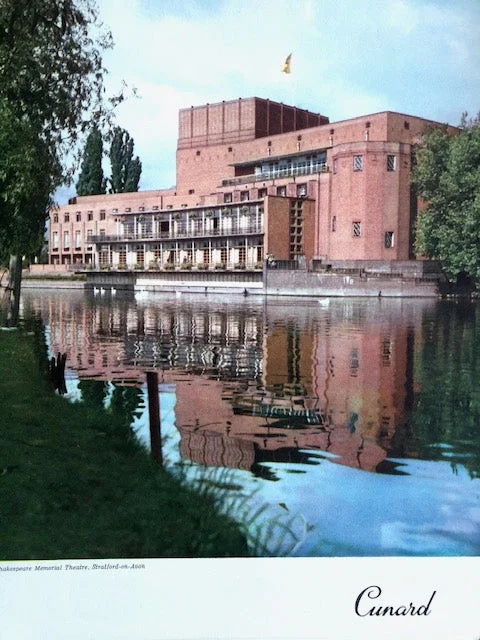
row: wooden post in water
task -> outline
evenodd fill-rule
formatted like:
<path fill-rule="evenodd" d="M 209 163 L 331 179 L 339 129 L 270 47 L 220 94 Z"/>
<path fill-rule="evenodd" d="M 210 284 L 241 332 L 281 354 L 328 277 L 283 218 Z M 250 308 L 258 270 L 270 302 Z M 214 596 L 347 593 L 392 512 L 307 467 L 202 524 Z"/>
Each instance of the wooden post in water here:
<path fill-rule="evenodd" d="M 162 460 L 161 438 L 160 411 L 158 384 L 158 373 L 155 371 L 150 371 L 146 373 L 147 381 L 148 400 L 149 410 L 150 438 L 151 444 L 151 452 L 154 459 L 162 465 L 163 459 Z"/>

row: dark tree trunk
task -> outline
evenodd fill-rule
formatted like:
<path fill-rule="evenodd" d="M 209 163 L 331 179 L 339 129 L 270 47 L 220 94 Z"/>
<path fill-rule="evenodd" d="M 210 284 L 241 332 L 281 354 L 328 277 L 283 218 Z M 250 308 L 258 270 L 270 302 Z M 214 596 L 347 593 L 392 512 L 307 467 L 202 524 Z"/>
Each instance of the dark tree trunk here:
<path fill-rule="evenodd" d="M 19 309 L 21 285 L 22 273 L 22 257 L 19 255 L 10 255 L 9 272 L 9 296 L 7 316 L 7 326 L 17 326 L 19 319 Z"/>

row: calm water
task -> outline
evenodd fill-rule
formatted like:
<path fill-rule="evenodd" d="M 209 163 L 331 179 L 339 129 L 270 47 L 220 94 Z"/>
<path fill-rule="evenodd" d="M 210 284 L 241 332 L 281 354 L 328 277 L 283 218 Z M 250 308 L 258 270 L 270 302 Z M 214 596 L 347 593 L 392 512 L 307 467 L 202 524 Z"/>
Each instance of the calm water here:
<path fill-rule="evenodd" d="M 144 371 L 154 368 L 160 373 L 160 397 L 164 461 L 173 473 L 181 467 L 189 482 L 202 481 L 221 495 L 226 508 L 249 525 L 250 536 L 258 552 L 266 555 L 349 556 L 407 555 L 480 555 L 480 308 L 474 304 L 419 300 L 293 299 L 271 300 L 230 296 L 156 295 L 140 299 L 130 295 L 25 290 L 23 298 L 24 313 L 41 313 L 51 350 L 67 352 L 67 395 L 71 400 L 127 412 L 139 437 L 149 444 Z"/>

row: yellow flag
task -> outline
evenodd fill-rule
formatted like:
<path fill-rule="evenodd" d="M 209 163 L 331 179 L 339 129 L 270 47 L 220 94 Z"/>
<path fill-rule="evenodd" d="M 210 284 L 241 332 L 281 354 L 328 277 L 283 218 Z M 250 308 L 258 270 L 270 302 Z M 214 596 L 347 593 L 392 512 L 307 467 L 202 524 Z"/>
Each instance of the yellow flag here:
<path fill-rule="evenodd" d="M 290 66 L 292 54 L 289 54 L 286 59 L 282 67 L 281 71 L 287 74 L 290 74 L 291 72 Z"/>

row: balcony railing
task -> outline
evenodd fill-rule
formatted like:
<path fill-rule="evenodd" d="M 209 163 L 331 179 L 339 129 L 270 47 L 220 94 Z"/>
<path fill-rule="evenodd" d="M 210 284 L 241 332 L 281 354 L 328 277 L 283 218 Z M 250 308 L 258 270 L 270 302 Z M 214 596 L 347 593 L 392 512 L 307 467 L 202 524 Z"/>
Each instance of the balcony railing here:
<path fill-rule="evenodd" d="M 263 225 L 249 225 L 245 227 L 234 225 L 230 228 L 203 230 L 183 230 L 156 233 L 150 232 L 146 232 L 128 233 L 116 235 L 100 235 L 92 236 L 92 242 L 97 244 L 117 242 L 140 241 L 160 241 L 164 240 L 168 241 L 182 239 L 237 236 L 263 234 L 264 230 Z"/>
<path fill-rule="evenodd" d="M 329 168 L 327 163 L 316 163 L 305 166 L 301 166 L 281 169 L 276 169 L 259 173 L 251 174 L 230 179 L 222 180 L 222 186 L 234 186 L 238 184 L 251 182 L 264 181 L 279 178 L 286 178 L 295 176 L 310 175 L 308 174 L 328 172 Z"/>

